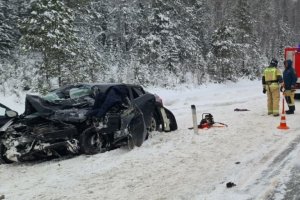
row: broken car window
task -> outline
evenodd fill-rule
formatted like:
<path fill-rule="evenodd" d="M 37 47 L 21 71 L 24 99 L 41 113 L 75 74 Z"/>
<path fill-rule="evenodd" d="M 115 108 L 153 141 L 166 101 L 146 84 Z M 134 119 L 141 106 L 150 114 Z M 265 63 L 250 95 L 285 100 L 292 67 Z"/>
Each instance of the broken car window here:
<path fill-rule="evenodd" d="M 90 88 L 74 88 L 70 89 L 70 93 L 69 91 L 70 97 L 71 99 L 75 99 L 86 96 L 90 95 L 92 92 Z"/>
<path fill-rule="evenodd" d="M 58 100 L 61 100 L 61 98 L 59 98 L 59 97 L 55 92 L 51 92 L 49 93 L 42 98 L 44 99 L 51 102 Z"/>
<path fill-rule="evenodd" d="M 60 100 L 75 99 L 77 99 L 81 97 L 89 96 L 92 92 L 90 87 L 86 86 L 81 86 L 79 87 L 67 88 L 64 90 L 57 90 L 50 92 L 42 98 L 48 101 L 52 102 Z"/>

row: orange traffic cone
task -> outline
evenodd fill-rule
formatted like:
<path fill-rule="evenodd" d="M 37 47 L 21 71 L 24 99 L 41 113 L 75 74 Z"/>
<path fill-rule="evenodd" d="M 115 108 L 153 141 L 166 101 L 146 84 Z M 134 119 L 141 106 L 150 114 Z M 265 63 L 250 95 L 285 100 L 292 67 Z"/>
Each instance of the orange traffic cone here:
<path fill-rule="evenodd" d="M 282 112 L 280 125 L 276 128 L 280 129 L 289 129 L 289 128 L 286 123 L 285 111 L 284 106 L 284 98 L 283 96 L 282 106 L 283 104 L 282 108 Z"/>

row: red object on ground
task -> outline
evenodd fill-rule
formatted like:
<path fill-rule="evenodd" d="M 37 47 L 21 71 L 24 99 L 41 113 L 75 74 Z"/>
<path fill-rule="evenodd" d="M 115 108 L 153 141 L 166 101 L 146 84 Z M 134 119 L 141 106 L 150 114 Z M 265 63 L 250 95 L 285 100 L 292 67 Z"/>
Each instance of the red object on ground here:
<path fill-rule="evenodd" d="M 280 129 L 289 129 L 289 128 L 286 123 L 286 120 L 284 106 L 284 98 L 283 96 L 282 106 L 283 104 L 282 108 L 282 112 L 280 125 L 276 128 Z"/>

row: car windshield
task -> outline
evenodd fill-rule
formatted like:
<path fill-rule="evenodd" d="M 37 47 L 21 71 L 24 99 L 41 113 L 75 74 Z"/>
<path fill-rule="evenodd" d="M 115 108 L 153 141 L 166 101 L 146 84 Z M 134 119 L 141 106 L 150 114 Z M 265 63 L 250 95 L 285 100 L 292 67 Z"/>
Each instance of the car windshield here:
<path fill-rule="evenodd" d="M 59 100 L 73 99 L 77 99 L 81 97 L 87 96 L 91 94 L 91 88 L 87 86 L 82 86 L 78 87 L 74 87 L 70 89 L 71 88 L 62 91 L 60 90 L 56 90 L 48 93 L 47 95 L 43 96 L 43 100 L 44 99 L 48 101 L 53 102 Z"/>
<path fill-rule="evenodd" d="M 58 100 L 62 100 L 63 99 L 59 97 L 56 92 L 51 92 L 49 93 L 44 96 L 43 95 L 43 99 L 44 99 L 51 102 L 54 101 Z"/>
<path fill-rule="evenodd" d="M 82 88 L 74 88 L 70 89 L 70 90 L 69 94 L 71 99 L 76 99 L 81 97 L 86 96 L 91 94 L 91 89 L 89 88 L 84 88 L 80 87 Z"/>

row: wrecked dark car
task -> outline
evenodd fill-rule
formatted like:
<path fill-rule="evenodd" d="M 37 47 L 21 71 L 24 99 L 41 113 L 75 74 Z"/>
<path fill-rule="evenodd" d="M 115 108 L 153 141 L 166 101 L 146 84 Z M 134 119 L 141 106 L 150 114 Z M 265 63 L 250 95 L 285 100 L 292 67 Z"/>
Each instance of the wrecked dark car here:
<path fill-rule="evenodd" d="M 125 84 L 78 84 L 62 87 L 50 92 L 46 96 L 26 95 L 25 112 L 18 117 L 16 112 L 10 110 L 2 105 L 5 110 L 0 127 L 0 163 L 20 162 L 46 158 L 60 157 L 64 155 L 73 154 L 92 154 L 103 152 L 123 146 L 127 146 L 130 150 L 136 146 L 141 146 L 148 136 L 149 132 L 154 131 L 172 131 L 177 129 L 177 124 L 174 115 L 167 109 L 163 105 L 161 100 L 158 96 L 145 92 L 141 86 Z"/>

